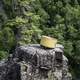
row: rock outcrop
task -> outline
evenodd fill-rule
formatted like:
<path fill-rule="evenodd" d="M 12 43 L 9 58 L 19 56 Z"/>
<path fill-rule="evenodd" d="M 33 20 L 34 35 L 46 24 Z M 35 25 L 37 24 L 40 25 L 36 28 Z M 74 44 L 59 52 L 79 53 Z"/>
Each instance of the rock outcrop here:
<path fill-rule="evenodd" d="M 25 46 L 21 46 L 17 48 L 16 47 L 15 53 L 11 56 L 9 57 L 7 61 L 1 61 L 0 64 L 0 80 L 72 80 L 71 75 L 68 70 L 68 59 L 64 56 L 63 51 L 63 46 L 58 44 L 54 49 L 45 48 L 41 46 L 38 44 L 33 44 Z"/>

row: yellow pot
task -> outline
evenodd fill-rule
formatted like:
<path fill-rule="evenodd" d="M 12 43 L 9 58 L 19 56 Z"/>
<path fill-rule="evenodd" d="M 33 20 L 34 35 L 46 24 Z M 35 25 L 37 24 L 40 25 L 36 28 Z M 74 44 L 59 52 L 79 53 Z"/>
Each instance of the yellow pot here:
<path fill-rule="evenodd" d="M 52 38 L 47 36 L 42 36 L 40 44 L 41 45 L 48 48 L 55 48 L 57 43 L 57 39 L 56 38 Z"/>

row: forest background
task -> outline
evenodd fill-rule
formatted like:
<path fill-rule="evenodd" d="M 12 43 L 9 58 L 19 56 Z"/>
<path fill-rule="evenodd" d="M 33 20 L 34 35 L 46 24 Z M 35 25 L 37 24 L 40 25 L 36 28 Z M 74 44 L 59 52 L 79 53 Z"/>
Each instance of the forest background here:
<path fill-rule="evenodd" d="M 80 80 L 80 0 L 0 0 L 0 60 L 1 60 L 8 57 L 10 53 L 11 54 L 14 53 L 16 46 L 28 44 L 39 43 L 40 39 L 42 35 L 45 35 L 57 38 L 58 39 L 58 43 L 62 44 L 64 47 L 64 51 L 65 57 L 66 55 L 69 60 L 69 69 L 72 74 L 73 78 L 73 80 Z"/>

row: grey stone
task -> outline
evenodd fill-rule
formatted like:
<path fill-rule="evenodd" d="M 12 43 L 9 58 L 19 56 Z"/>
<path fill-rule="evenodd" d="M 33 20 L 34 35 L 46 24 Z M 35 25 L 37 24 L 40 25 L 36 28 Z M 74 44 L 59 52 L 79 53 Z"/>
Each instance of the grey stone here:
<path fill-rule="evenodd" d="M 68 68 L 68 59 L 64 56 L 63 51 L 63 50 L 60 46 L 60 45 L 52 49 L 45 48 L 41 46 L 38 44 L 31 44 L 29 45 L 17 47 L 14 54 L 6 61 L 0 62 L 0 80 L 72 80 L 71 74 L 69 73 Z"/>

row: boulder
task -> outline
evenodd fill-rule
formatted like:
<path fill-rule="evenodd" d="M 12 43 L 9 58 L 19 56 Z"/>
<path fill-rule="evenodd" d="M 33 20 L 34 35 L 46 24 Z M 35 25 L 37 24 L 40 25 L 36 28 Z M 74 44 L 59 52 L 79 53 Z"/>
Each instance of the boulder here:
<path fill-rule="evenodd" d="M 14 54 L 12 54 L 12 56 L 7 59 L 9 60 L 1 62 L 0 63 L 0 80 L 72 80 L 71 74 L 69 73 L 68 68 L 68 60 L 64 55 L 63 46 L 59 44 L 54 48 L 46 48 L 39 45 L 41 44 L 31 44 L 29 45 L 17 47 Z"/>

